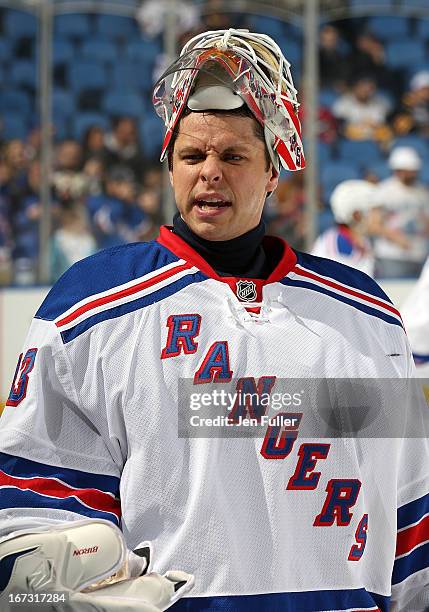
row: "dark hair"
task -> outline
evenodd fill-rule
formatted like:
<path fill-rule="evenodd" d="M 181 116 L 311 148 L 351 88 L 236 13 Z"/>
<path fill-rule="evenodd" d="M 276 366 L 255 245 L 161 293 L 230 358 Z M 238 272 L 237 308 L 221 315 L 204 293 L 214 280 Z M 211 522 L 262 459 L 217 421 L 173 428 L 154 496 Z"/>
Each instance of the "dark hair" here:
<path fill-rule="evenodd" d="M 264 143 L 266 162 L 266 169 L 268 170 L 271 164 L 271 158 L 266 144 L 263 126 L 257 121 L 253 114 L 247 106 L 246 104 L 236 109 L 230 110 L 212 110 L 202 111 L 202 113 L 213 115 L 233 116 L 242 117 L 248 117 L 254 120 L 253 122 L 254 130 L 254 135 Z M 173 155 L 175 142 L 179 133 L 180 126 L 180 122 L 183 118 L 196 111 L 192 111 L 187 106 L 182 113 L 181 117 L 174 130 L 169 144 L 167 153 L 169 170 L 172 170 L 173 164 Z"/>

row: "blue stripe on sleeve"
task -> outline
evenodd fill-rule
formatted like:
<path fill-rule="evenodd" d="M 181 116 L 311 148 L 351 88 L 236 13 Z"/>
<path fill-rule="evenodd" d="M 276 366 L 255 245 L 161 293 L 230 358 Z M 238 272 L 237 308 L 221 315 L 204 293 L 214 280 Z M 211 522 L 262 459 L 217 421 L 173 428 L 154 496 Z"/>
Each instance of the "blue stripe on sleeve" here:
<path fill-rule="evenodd" d="M 102 491 L 111 493 L 117 497 L 119 496 L 119 488 L 120 478 L 117 476 L 86 472 L 68 468 L 43 464 L 38 462 L 0 452 L 0 469 L 10 476 L 27 478 L 36 477 L 41 477 L 56 478 L 64 482 L 74 488 L 94 488 Z"/>
<path fill-rule="evenodd" d="M 116 318 L 163 300 L 191 284 L 197 282 L 207 279 L 207 276 L 200 272 L 187 275 L 168 285 L 145 296 L 117 306 L 113 303 L 111 308 L 110 308 L 87 318 L 76 326 L 61 332 L 61 336 L 64 343 L 69 342 L 77 337 L 98 323 L 110 319 Z"/>
<path fill-rule="evenodd" d="M 428 543 L 418 547 L 408 554 L 396 560 L 394 564 L 392 579 L 392 584 L 398 584 L 413 574 L 419 571 L 429 567 L 429 543 Z"/>
<path fill-rule="evenodd" d="M 40 508 L 64 510 L 72 512 L 96 519 L 103 519 L 111 521 L 117 526 L 119 522 L 118 517 L 113 513 L 103 511 L 89 508 L 74 497 L 58 498 L 47 496 L 27 490 L 23 490 L 12 487 L 2 487 L 0 498 L 0 509 L 17 508 Z"/>
<path fill-rule="evenodd" d="M 429 513 L 429 494 L 426 495 L 400 507 L 397 512 L 397 529 L 402 529 L 416 523 L 425 515 Z"/>
<path fill-rule="evenodd" d="M 324 294 L 353 307 L 367 314 L 374 316 L 387 322 L 387 323 L 394 324 L 402 328 L 401 322 L 397 319 L 378 309 L 372 308 L 368 305 L 360 303 L 352 298 L 348 298 L 344 295 L 330 291 L 328 287 L 321 287 L 313 283 L 300 280 L 286 278 L 281 281 L 282 284 L 294 287 L 299 287 L 309 289 Z"/>
<path fill-rule="evenodd" d="M 149 273 L 180 259 L 158 243 L 154 241 L 147 243 L 133 243 L 110 248 L 99 252 L 78 262 L 69 268 L 55 284 L 36 313 L 36 318 L 47 320 L 54 320 L 82 300 L 139 278 Z"/>

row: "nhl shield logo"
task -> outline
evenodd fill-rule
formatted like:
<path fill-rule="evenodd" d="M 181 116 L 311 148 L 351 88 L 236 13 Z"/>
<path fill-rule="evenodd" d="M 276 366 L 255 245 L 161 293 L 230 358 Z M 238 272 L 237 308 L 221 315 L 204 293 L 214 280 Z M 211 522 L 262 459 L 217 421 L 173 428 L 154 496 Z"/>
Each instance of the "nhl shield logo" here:
<path fill-rule="evenodd" d="M 238 280 L 237 283 L 237 297 L 244 301 L 255 301 L 257 297 L 256 285 L 253 281 L 245 280 Z"/>

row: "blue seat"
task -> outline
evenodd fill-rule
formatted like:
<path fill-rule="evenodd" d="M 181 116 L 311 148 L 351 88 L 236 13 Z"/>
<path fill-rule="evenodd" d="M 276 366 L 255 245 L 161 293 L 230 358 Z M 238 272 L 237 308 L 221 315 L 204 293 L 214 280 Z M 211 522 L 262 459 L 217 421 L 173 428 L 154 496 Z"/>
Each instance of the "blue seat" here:
<path fill-rule="evenodd" d="M 420 172 L 419 177 L 420 181 L 429 186 L 429 164 L 424 164 Z"/>
<path fill-rule="evenodd" d="M 422 9 L 420 8 L 427 9 L 428 7 L 427 0 L 404 0 L 404 2 L 403 2 L 406 6 L 406 8 L 413 8 Z"/>
<path fill-rule="evenodd" d="M 28 126 L 26 121 L 22 114 L 18 113 L 2 113 L 2 120 L 3 124 L 2 129 L 2 136 L 5 140 L 9 140 L 17 138 L 22 140 L 25 139 L 28 132 Z"/>
<path fill-rule="evenodd" d="M 138 88 L 147 91 L 151 90 L 153 83 L 153 76 L 152 78 L 153 69 L 150 64 L 127 60 L 122 60 L 112 65 L 111 78 L 111 83 L 112 89 L 118 90 L 123 89 L 131 90 Z"/>
<path fill-rule="evenodd" d="M 388 165 L 387 161 L 383 160 L 374 164 L 369 168 L 370 172 L 376 176 L 381 181 L 386 179 L 391 176 L 392 172 Z"/>
<path fill-rule="evenodd" d="M 370 164 L 379 162 L 382 158 L 381 152 L 377 144 L 374 140 L 366 140 L 360 141 L 345 139 L 343 139 L 338 142 L 337 149 L 340 160 L 366 166 Z"/>
<path fill-rule="evenodd" d="M 75 99 L 72 92 L 62 89 L 54 89 L 52 96 L 52 102 L 53 112 L 56 117 L 60 117 L 65 118 L 71 117 L 76 111 L 76 104 Z"/>
<path fill-rule="evenodd" d="M 331 161 L 322 165 L 321 170 L 321 179 L 323 198 L 324 202 L 328 203 L 331 194 L 336 185 L 344 180 L 360 178 L 360 172 L 358 168 L 355 164 L 334 160 L 336 161 Z"/>
<path fill-rule="evenodd" d="M 31 106 L 29 97 L 27 93 L 21 90 L 15 90 L 7 89 L 1 93 L 0 98 L 0 113 L 16 112 L 25 116 L 30 113 Z"/>
<path fill-rule="evenodd" d="M 281 20 L 270 17 L 264 16 L 250 16 L 247 21 L 249 26 L 250 31 L 258 32 L 269 35 L 276 40 L 280 37 L 284 35 L 284 30 L 283 23 Z"/>
<path fill-rule="evenodd" d="M 109 39 L 116 38 L 125 39 L 129 39 L 133 37 L 137 37 L 139 33 L 137 24 L 133 18 L 124 16 L 101 14 L 96 15 L 96 33 L 100 36 L 106 37 Z"/>
<path fill-rule="evenodd" d="M 54 139 L 56 142 L 60 142 L 73 136 L 70 127 L 70 119 L 65 117 L 62 115 L 57 115 L 54 111 L 53 115 L 54 135 Z"/>
<path fill-rule="evenodd" d="M 147 63 L 153 65 L 156 59 L 161 52 L 160 45 L 154 40 L 142 39 L 130 42 L 126 45 L 125 54 L 128 59 L 134 61 Z"/>
<path fill-rule="evenodd" d="M 386 45 L 386 64 L 393 68 L 406 68 L 413 64 L 426 61 L 426 51 L 424 42 L 421 40 L 410 39 L 406 40 L 389 41 Z"/>
<path fill-rule="evenodd" d="M 78 140 L 82 139 L 84 134 L 89 127 L 95 126 L 99 126 L 105 130 L 109 130 L 111 126 L 110 127 L 110 122 L 107 117 L 103 114 L 99 113 L 88 112 L 86 113 L 79 113 L 74 117 L 73 134 L 74 138 Z"/>
<path fill-rule="evenodd" d="M 330 108 L 338 97 L 340 95 L 333 89 L 325 88 L 320 90 L 319 95 L 319 104 L 320 106 L 324 106 Z"/>
<path fill-rule="evenodd" d="M 284 35 L 288 37 L 288 39 L 293 39 L 297 41 L 302 43 L 303 37 L 303 32 L 302 27 L 291 23 L 283 23 L 284 33 Z"/>
<path fill-rule="evenodd" d="M 85 38 L 91 34 L 91 20 L 90 16 L 86 14 L 71 13 L 69 14 L 62 14 L 55 17 L 54 22 L 54 33 L 60 37 Z"/>
<path fill-rule="evenodd" d="M 76 93 L 86 89 L 97 90 L 103 90 L 107 85 L 107 74 L 105 66 L 97 62 L 86 60 L 81 60 L 73 63 L 69 65 L 69 84 Z"/>
<path fill-rule="evenodd" d="M 319 159 L 319 164 L 324 164 L 333 160 L 333 153 L 332 146 L 326 142 L 318 141 L 317 146 L 318 157 Z M 306 151 L 305 144 L 304 145 L 304 152 Z"/>
<path fill-rule="evenodd" d="M 12 10 L 6 10 L 4 17 L 4 29 L 5 33 L 8 38 L 35 37 L 37 33 L 37 20 L 35 16 L 27 12 Z"/>
<path fill-rule="evenodd" d="M 28 60 L 17 60 L 12 63 L 10 68 L 9 75 L 10 83 L 14 85 L 27 86 L 31 88 L 35 88 L 37 81 L 37 67 L 34 61 Z"/>
<path fill-rule="evenodd" d="M 300 65 L 302 57 L 302 45 L 295 40 L 291 39 L 285 35 L 276 37 L 276 41 L 278 45 L 282 51 L 287 60 L 291 63 L 294 77 L 296 68 Z"/>
<path fill-rule="evenodd" d="M 83 59 L 90 60 L 94 60 L 102 62 L 115 62 L 118 58 L 118 49 L 113 43 L 107 40 L 88 40 L 83 43 L 81 50 L 81 55 Z"/>
<path fill-rule="evenodd" d="M 363 9 L 365 13 L 368 7 L 372 8 L 374 5 L 374 0 L 349 0 L 348 3 L 353 12 L 360 12 L 359 9 Z M 395 0 L 377 0 L 377 6 L 385 8 L 391 8 Z"/>
<path fill-rule="evenodd" d="M 8 62 L 10 59 L 12 55 L 11 41 L 5 38 L 0 38 L 0 61 L 4 62 Z"/>
<path fill-rule="evenodd" d="M 113 91 L 106 94 L 103 101 L 103 110 L 112 116 L 128 116 L 138 118 L 143 115 L 145 108 L 143 97 L 139 94 L 132 91 L 127 92 L 125 91 Z"/>
<path fill-rule="evenodd" d="M 319 213 L 317 221 L 318 228 L 319 234 L 323 233 L 328 229 L 336 225 L 335 219 L 331 209 L 328 205 Z"/>
<path fill-rule="evenodd" d="M 373 33 L 374 35 L 383 40 L 397 40 L 403 38 L 407 38 L 410 34 L 410 21 L 407 17 L 386 15 L 387 16 L 378 16 L 370 17 L 367 22 L 367 29 Z"/>
<path fill-rule="evenodd" d="M 154 160 L 159 158 L 161 151 L 163 139 L 163 134 L 162 123 L 158 116 L 153 112 L 148 112 L 144 117 L 140 125 L 140 139 L 145 155 Z"/>
<path fill-rule="evenodd" d="M 54 66 L 61 64 L 68 63 L 72 61 L 76 54 L 74 46 L 69 40 L 63 39 L 54 39 L 52 47 L 52 57 Z"/>
<path fill-rule="evenodd" d="M 321 169 L 321 180 L 322 184 L 325 184 L 333 182 L 340 182 L 344 180 L 359 178 L 360 173 L 356 165 L 339 160 L 335 160 L 323 165 Z"/>
<path fill-rule="evenodd" d="M 416 24 L 416 32 L 419 38 L 424 39 L 429 39 L 429 20 L 427 19 L 419 19 Z M 425 1 L 426 6 L 428 5 L 427 4 L 426 0 Z"/>

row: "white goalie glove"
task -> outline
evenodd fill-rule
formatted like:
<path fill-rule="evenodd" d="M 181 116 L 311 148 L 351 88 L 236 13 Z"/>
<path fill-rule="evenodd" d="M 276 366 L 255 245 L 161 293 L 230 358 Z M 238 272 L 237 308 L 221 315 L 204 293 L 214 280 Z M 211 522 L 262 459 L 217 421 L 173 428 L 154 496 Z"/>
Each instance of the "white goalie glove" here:
<path fill-rule="evenodd" d="M 69 612 L 155 612 L 164 611 L 193 587 L 193 576 L 181 571 L 170 571 L 163 576 L 150 572 L 150 546 L 145 543 L 140 556 L 127 550 L 121 530 L 106 521 L 84 520 L 57 526 L 12 534 L 0 544 L 0 609 L 4 612 L 15 610 L 33 610 L 36 602 L 41 609 Z"/>

